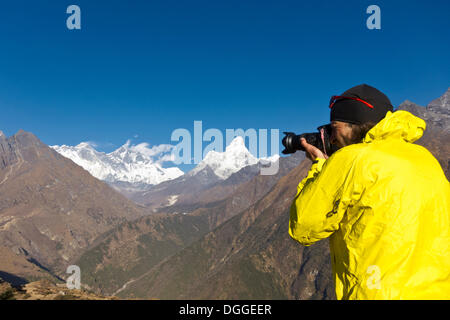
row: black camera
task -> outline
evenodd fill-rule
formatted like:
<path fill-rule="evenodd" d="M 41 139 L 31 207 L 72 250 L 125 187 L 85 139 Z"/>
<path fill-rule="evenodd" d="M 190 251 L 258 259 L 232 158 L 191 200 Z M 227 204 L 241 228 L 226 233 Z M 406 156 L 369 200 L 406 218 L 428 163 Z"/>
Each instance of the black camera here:
<path fill-rule="evenodd" d="M 331 156 L 331 154 L 338 150 L 337 146 L 331 144 L 330 139 L 332 130 L 330 124 L 329 124 L 318 127 L 318 133 L 305 133 L 298 135 L 294 133 L 290 132 L 284 132 L 285 136 L 282 140 L 282 143 L 285 148 L 282 152 L 284 154 L 289 154 L 294 153 L 298 150 L 305 151 L 300 142 L 300 138 L 305 138 L 306 142 L 316 147 L 326 154 L 327 156 Z"/>

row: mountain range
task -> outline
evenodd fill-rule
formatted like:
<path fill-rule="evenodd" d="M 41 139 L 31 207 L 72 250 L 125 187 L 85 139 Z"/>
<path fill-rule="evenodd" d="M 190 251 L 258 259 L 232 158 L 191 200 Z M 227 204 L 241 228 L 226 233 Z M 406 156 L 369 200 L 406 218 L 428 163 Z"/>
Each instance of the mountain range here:
<path fill-rule="evenodd" d="M 247 176 L 237 180 L 236 176 L 227 182 L 234 181 L 234 185 L 249 179 L 249 175 L 258 174 L 261 167 L 269 161 L 277 161 L 280 156 L 276 155 L 271 157 L 259 159 L 252 155 L 246 147 L 243 137 L 237 135 L 223 152 L 213 150 L 208 152 L 198 165 L 186 174 L 177 167 L 164 168 L 163 164 L 172 161 L 172 150 L 175 146 L 167 145 L 160 145 L 150 148 L 146 142 L 136 145 L 131 145 L 130 141 L 111 153 L 97 152 L 90 143 L 83 142 L 75 146 L 51 146 L 54 150 L 81 166 L 95 177 L 104 181 L 129 198 L 136 202 L 156 210 L 178 203 L 186 203 L 186 197 L 228 179 L 243 168 L 249 167 Z"/>
<path fill-rule="evenodd" d="M 129 200 L 101 181 L 95 178 L 82 168 L 45 145 L 33 134 L 22 130 L 8 138 L 0 132 L 0 242 L 3 253 L 11 258 L 15 257 L 20 267 L 14 267 L 15 263 L 5 259 L 0 260 L 0 271 L 20 276 L 35 275 L 42 273 L 55 275 L 66 269 L 70 261 L 76 257 L 99 236 L 114 226 L 128 220 L 133 220 L 146 214 L 146 210 Z"/>
<path fill-rule="evenodd" d="M 75 264 L 80 267 L 83 286 L 100 296 L 112 295 L 124 298 L 169 299 L 334 299 L 328 241 L 324 240 L 310 247 L 303 247 L 290 238 L 287 232 L 289 208 L 296 191 L 296 185 L 306 174 L 311 164 L 301 152 L 279 159 L 279 170 L 276 175 L 266 176 L 259 174 L 261 163 L 246 155 L 239 140 L 222 154 L 212 154 L 204 164 L 185 174 L 153 185 L 146 191 L 136 190 L 131 193 L 138 200 L 132 201 L 130 192 L 126 197 L 110 185 L 113 175 L 103 181 L 95 177 L 73 161 L 44 144 L 32 134 L 22 130 L 8 138 L 0 131 L 0 266 L 0 278 L 16 285 L 43 278 L 61 282 L 67 275 L 65 271 L 68 265 Z M 439 161 L 448 177 L 450 159 L 448 124 L 450 88 L 443 96 L 424 107 L 406 101 L 397 108 L 409 111 L 425 119 L 427 123 L 426 134 L 416 142 L 427 147 Z M 160 163 L 168 152 L 166 148 L 166 153 L 148 155 L 148 164 Z M 134 161 L 143 163 L 134 149 L 136 158 L 124 156 L 128 151 L 124 148 L 115 156 L 130 159 L 128 169 Z M 88 152 L 95 155 L 95 148 Z M 238 164 L 231 170 L 233 162 Z"/>
<path fill-rule="evenodd" d="M 116 183 L 126 183 L 138 190 L 142 190 L 149 186 L 158 184 L 162 182 L 176 178 L 184 174 L 178 167 L 163 168 L 164 163 L 171 160 L 172 145 L 160 145 L 149 148 L 148 143 L 143 143 L 136 145 L 131 145 L 130 139 L 126 143 L 116 150 L 110 153 L 98 152 L 89 142 L 83 142 L 75 146 L 50 146 L 57 152 L 75 162 L 97 178 L 113 185 Z"/>

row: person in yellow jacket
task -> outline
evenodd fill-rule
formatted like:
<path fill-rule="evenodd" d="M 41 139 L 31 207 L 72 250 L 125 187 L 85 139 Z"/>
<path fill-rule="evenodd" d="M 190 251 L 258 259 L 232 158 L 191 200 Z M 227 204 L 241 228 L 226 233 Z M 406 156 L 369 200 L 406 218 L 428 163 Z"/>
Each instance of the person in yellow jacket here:
<path fill-rule="evenodd" d="M 389 100 L 383 93 L 367 85 L 359 85 L 348 90 L 330 101 L 332 133 L 331 142 L 340 148 L 329 157 L 305 141 L 301 142 L 313 164 L 306 178 L 299 183 L 297 193 L 290 210 L 289 235 L 303 245 L 308 246 L 329 236 L 333 275 L 337 299 L 450 299 L 450 186 L 439 163 L 426 148 L 412 143 L 421 137 L 426 127 L 425 121 L 405 111 L 393 111 Z"/>

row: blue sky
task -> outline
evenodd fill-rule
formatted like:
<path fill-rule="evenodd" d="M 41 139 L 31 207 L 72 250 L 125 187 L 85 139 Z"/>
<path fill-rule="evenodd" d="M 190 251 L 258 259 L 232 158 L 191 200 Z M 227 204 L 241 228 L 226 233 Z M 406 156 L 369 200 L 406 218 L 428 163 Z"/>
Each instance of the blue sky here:
<path fill-rule="evenodd" d="M 151 145 L 169 143 L 172 130 L 185 128 L 193 132 L 193 120 L 203 120 L 203 129 L 216 128 L 222 130 L 229 128 L 281 129 L 297 132 L 312 131 L 329 120 L 328 100 L 331 95 L 340 93 L 357 84 L 366 83 L 376 87 L 388 95 L 395 107 L 407 98 L 423 106 L 443 94 L 450 85 L 450 34 L 450 1 L 303 1 L 193 0 L 113 1 L 80 0 L 28 1 L 14 0 L 0 3 L 0 129 L 9 136 L 21 129 L 33 132 L 45 143 L 75 145 L 82 141 L 94 141 L 101 151 L 111 151 L 131 139 L 133 143 L 147 142 Z M 81 30 L 68 30 L 66 26 L 66 7 L 76 3 L 81 9 Z M 381 8 L 381 30 L 369 30 L 366 26 L 366 8 L 373 3 Z"/>

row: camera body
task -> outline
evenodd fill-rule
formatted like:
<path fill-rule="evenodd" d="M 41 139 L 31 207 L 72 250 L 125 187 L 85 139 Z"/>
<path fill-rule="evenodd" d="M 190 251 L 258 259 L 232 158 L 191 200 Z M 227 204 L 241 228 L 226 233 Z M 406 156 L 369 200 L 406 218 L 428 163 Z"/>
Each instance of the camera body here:
<path fill-rule="evenodd" d="M 330 124 L 326 124 L 317 128 L 318 132 L 314 133 L 305 133 L 298 135 L 294 133 L 290 132 L 284 132 L 285 136 L 282 140 L 282 143 L 285 148 L 282 152 L 284 154 L 291 154 L 297 151 L 305 151 L 300 142 L 300 138 L 305 138 L 306 142 L 318 148 L 328 156 L 330 156 L 338 149 L 335 145 L 331 144 L 330 140 L 332 129 Z"/>

